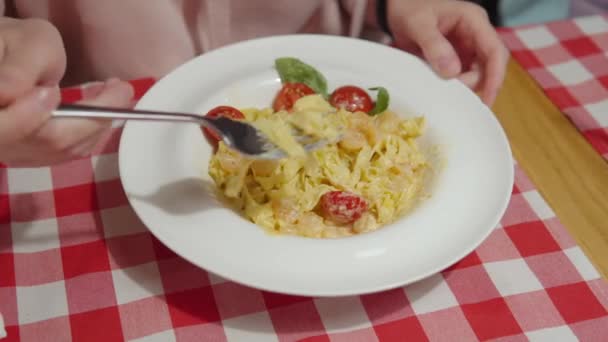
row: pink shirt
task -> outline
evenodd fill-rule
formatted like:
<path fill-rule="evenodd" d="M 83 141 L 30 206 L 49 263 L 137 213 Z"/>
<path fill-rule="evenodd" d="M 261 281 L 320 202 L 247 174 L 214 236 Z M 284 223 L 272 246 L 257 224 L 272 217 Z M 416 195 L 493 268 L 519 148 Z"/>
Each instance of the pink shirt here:
<path fill-rule="evenodd" d="M 0 10 L 10 9 L 19 18 L 35 17 L 47 19 L 59 29 L 63 37 L 68 57 L 68 72 L 64 83 L 69 84 L 112 77 L 127 79 L 150 76 L 159 77 L 197 55 L 230 43 L 263 36 L 298 33 L 319 33 L 356 36 L 361 34 L 368 4 L 366 0 L 342 0 L 342 8 L 339 0 L 53 0 L 10 0 L 0 2 Z"/>

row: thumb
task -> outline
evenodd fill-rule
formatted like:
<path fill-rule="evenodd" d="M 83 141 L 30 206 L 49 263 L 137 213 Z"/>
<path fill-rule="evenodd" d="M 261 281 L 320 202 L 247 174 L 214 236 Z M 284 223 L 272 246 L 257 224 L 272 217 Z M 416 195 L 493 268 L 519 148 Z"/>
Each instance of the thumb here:
<path fill-rule="evenodd" d="M 20 32 L 9 34 L 3 39 L 1 47 L 3 51 L 0 63 L 0 106 L 6 106 L 25 94 L 37 86 L 53 86 L 57 85 L 65 70 L 66 64 L 66 59 L 62 41 L 58 32 L 51 24 L 38 20 L 26 20 L 19 24 Z"/>
<path fill-rule="evenodd" d="M 424 57 L 431 66 L 441 77 L 448 78 L 457 76 L 461 71 L 462 66 L 459 58 L 454 48 L 439 29 L 437 19 L 433 16 L 420 16 L 409 21 L 406 25 L 406 33 L 409 37 L 420 49 Z"/>

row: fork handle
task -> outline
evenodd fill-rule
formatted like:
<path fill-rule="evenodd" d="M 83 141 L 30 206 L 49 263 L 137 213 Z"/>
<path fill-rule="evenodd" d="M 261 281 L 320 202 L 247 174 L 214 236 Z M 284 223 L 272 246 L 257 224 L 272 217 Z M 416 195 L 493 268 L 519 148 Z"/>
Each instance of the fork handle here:
<path fill-rule="evenodd" d="M 208 125 L 212 124 L 207 119 L 202 116 L 192 114 L 142 110 L 103 107 L 69 104 L 63 104 L 53 111 L 53 118 L 100 118 L 105 119 L 128 120 L 166 121 L 175 122 L 187 122 Z"/>

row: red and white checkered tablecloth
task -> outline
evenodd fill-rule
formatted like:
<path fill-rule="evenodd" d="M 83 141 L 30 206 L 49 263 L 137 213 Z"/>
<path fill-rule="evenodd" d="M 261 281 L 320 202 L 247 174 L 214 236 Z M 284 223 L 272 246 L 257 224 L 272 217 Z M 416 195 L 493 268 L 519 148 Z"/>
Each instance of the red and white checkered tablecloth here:
<path fill-rule="evenodd" d="M 608 14 L 554 22 L 541 25 L 529 25 L 500 31 L 502 38 L 514 57 L 532 76 L 544 90 L 546 94 L 571 120 L 598 152 L 608 159 Z"/>
<path fill-rule="evenodd" d="M 121 128 L 117 127 L 92 157 L 49 168 L 23 169 L 0 168 L 0 311 L 4 316 L 9 341 L 244 341 L 468 341 L 481 340 L 510 341 L 605 341 L 608 337 L 608 282 L 601 277 L 520 168 L 516 167 L 515 185 L 509 207 L 499 225 L 476 251 L 449 269 L 412 285 L 375 294 L 340 298 L 313 298 L 289 296 L 252 289 L 220 278 L 188 263 L 166 248 L 148 232 L 129 207 L 118 176 L 117 151 Z M 153 84 L 153 80 L 132 81 L 139 97 Z M 65 101 L 76 101 L 80 95 L 80 89 L 70 89 L 63 92 Z"/>

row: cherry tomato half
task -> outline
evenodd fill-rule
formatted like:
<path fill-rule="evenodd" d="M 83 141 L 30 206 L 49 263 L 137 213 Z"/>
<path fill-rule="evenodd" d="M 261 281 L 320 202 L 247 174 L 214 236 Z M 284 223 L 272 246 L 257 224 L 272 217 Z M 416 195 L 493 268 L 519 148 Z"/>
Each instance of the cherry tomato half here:
<path fill-rule="evenodd" d="M 218 106 L 209 111 L 205 116 L 211 118 L 226 117 L 232 119 L 240 120 L 245 118 L 244 114 L 236 108 L 228 106 Z M 217 133 L 205 127 L 202 128 L 204 134 L 206 138 L 213 147 L 217 149 L 217 145 L 221 138 Z"/>
<path fill-rule="evenodd" d="M 296 101 L 302 97 L 316 93 L 312 89 L 305 84 L 301 83 L 285 83 L 277 94 L 274 100 L 273 105 L 274 112 L 284 110 L 290 111 Z"/>
<path fill-rule="evenodd" d="M 332 191 L 324 194 L 320 199 L 320 203 L 321 213 L 324 218 L 339 224 L 346 224 L 351 223 L 359 219 L 368 209 L 368 205 L 365 199 L 354 193 L 343 191 Z"/>
<path fill-rule="evenodd" d="M 350 112 L 354 112 L 359 111 L 367 113 L 372 110 L 374 105 L 372 100 L 368 94 L 362 89 L 355 86 L 347 85 L 338 88 L 334 90 L 330 97 L 330 104 L 335 107 L 344 109 Z"/>

